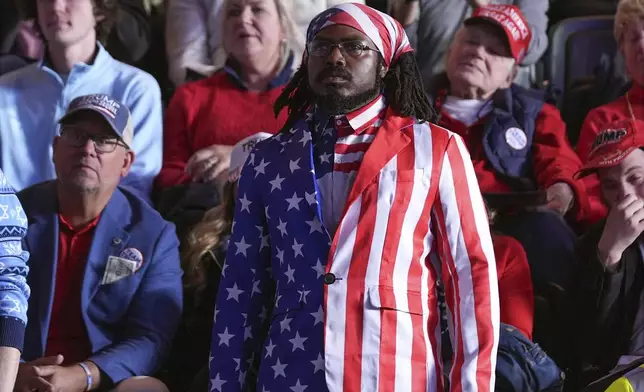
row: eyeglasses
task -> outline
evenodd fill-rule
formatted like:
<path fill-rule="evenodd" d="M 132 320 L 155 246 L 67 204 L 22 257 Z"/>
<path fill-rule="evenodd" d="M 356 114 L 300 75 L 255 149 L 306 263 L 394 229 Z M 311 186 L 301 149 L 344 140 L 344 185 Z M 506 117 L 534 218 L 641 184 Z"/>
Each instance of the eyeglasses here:
<path fill-rule="evenodd" d="M 365 50 L 378 51 L 375 49 L 371 48 L 360 41 L 347 41 L 336 44 L 327 41 L 319 40 L 315 40 L 308 44 L 307 49 L 310 55 L 317 57 L 327 57 L 336 47 L 345 55 L 347 54 L 353 57 L 360 57 Z"/>
<path fill-rule="evenodd" d="M 100 135 L 92 135 L 67 128 L 63 128 L 61 131 L 61 139 L 67 144 L 73 147 L 82 147 L 86 145 L 88 140 L 93 140 L 95 150 L 99 153 L 109 153 L 114 152 L 119 144 L 128 150 L 128 146 L 117 138 L 112 136 Z"/>

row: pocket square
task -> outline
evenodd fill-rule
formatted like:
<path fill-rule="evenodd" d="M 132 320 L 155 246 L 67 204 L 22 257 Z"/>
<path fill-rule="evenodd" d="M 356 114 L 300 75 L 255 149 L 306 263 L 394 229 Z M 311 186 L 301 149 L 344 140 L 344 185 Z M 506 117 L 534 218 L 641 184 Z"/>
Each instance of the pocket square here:
<path fill-rule="evenodd" d="M 132 275 L 137 271 L 137 265 L 136 261 L 130 260 L 124 258 L 113 256 L 109 256 L 105 272 L 103 276 L 102 280 L 100 284 L 103 285 L 110 284 Z"/>

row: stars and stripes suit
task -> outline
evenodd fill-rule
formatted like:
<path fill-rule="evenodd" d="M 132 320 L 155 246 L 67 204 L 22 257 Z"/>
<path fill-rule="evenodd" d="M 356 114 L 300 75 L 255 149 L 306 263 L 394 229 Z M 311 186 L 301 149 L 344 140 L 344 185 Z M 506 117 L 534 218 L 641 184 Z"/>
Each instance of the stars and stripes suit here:
<path fill-rule="evenodd" d="M 259 355 L 258 391 L 274 392 L 443 391 L 439 317 L 435 286 L 438 279 L 444 280 L 455 352 L 450 377 L 451 391 L 492 391 L 499 326 L 498 294 L 494 257 L 486 213 L 469 156 L 460 137 L 440 127 L 397 116 L 390 108 L 385 113 L 344 119 L 354 131 L 370 120 L 377 130 L 370 127 L 354 137 L 348 135 L 331 150 L 337 162 L 343 153 L 337 148 L 360 149 L 356 144 L 369 143 L 366 152 L 360 152 L 353 168 L 356 174 L 340 213 L 336 229 L 327 229 L 325 221 L 330 203 L 323 171 L 343 171 L 337 164 L 325 170 L 321 156 L 330 152 L 319 145 L 324 136 L 311 114 L 292 129 L 259 143 L 245 165 L 240 180 L 232 234 L 217 299 L 210 360 L 210 391 L 243 391 L 252 359 Z M 267 337 L 261 333 L 266 322 L 269 326 Z M 340 126 L 335 137 L 342 138 Z M 275 297 L 266 295 L 274 289 Z"/>

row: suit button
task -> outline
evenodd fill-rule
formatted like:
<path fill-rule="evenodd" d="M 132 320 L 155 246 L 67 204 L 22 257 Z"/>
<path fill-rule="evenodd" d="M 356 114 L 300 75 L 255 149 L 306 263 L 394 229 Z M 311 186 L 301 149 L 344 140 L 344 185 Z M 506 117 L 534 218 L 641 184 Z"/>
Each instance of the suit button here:
<path fill-rule="evenodd" d="M 334 274 L 332 273 L 328 273 L 324 275 L 324 283 L 329 285 L 334 283 L 336 280 L 336 278 Z"/>

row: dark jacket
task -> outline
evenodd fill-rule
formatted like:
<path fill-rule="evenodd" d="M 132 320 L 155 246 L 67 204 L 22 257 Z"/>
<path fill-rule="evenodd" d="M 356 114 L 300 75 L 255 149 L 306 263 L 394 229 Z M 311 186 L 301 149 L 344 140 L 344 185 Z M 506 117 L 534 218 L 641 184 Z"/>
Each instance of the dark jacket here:
<path fill-rule="evenodd" d="M 204 390 L 207 386 L 207 378 L 201 377 L 198 374 L 201 369 L 208 366 L 210 355 L 217 355 L 210 352 L 212 334 L 215 312 L 215 304 L 222 272 L 221 267 L 225 262 L 228 239 L 223 245 L 213 249 L 204 255 L 208 264 L 205 287 L 200 291 L 188 288 L 184 289 L 184 313 L 174 341 L 171 353 L 165 367 L 165 371 L 161 377 L 171 391 L 185 391 L 188 386 L 196 387 L 196 390 Z M 253 390 L 254 378 L 249 378 L 250 383 L 248 390 Z M 259 365 L 257 361 L 253 366 L 253 373 L 257 373 Z M 265 324 L 262 334 L 267 334 L 269 324 Z M 266 293 L 269 297 L 273 295 L 273 291 Z M 258 360 L 264 357 L 259 355 Z"/>
<path fill-rule="evenodd" d="M 151 41 L 151 19 L 145 8 L 143 0 L 118 0 L 119 8 L 116 22 L 110 33 L 105 47 L 112 56 L 118 60 L 130 64 L 137 64 L 143 57 L 149 49 Z"/>
<path fill-rule="evenodd" d="M 205 287 L 199 292 L 190 288 L 184 288 L 184 311 L 181 322 L 177 331 L 171 352 L 162 378 L 171 391 L 184 391 L 193 381 L 198 371 L 209 363 L 209 358 L 216 297 L 220 280 L 221 270 L 212 258 L 214 255 L 222 264 L 226 253 L 221 249 L 216 249 L 204 256 L 209 261 Z"/>
<path fill-rule="evenodd" d="M 595 226 L 583 237 L 579 240 L 577 248 L 578 270 L 572 286 L 570 314 L 573 318 L 569 324 L 574 330 L 570 330 L 571 340 L 574 344 L 570 351 L 575 353 L 572 366 L 580 373 L 579 382 L 585 384 L 608 373 L 617 363 L 621 355 L 644 355 L 644 312 L 640 308 L 644 286 L 644 265 L 637 241 L 626 249 L 622 256 L 617 269 L 613 272 L 605 268 L 598 258 L 597 247 L 603 231 L 605 221 Z"/>
<path fill-rule="evenodd" d="M 537 187 L 533 164 L 533 144 L 536 132 L 544 130 L 536 130 L 536 122 L 545 102 L 545 97 L 543 91 L 526 89 L 514 84 L 510 88 L 498 90 L 492 98 L 494 109 L 487 117 L 481 141 L 486 158 L 497 173 L 501 175 L 516 188 L 523 190 L 532 190 Z M 442 112 L 442 100 L 449 89 L 449 81 L 446 74 L 441 74 L 431 81 L 432 89 L 428 96 L 438 110 Z M 521 148 L 510 146 L 507 135 L 510 129 L 517 129 L 525 139 L 524 144 Z"/>
<path fill-rule="evenodd" d="M 0 54 L 6 54 L 11 52 L 14 46 L 20 23 L 22 19 L 19 10 L 14 1 L 10 0 L 0 0 Z"/>

